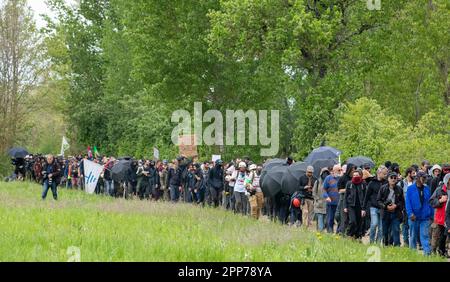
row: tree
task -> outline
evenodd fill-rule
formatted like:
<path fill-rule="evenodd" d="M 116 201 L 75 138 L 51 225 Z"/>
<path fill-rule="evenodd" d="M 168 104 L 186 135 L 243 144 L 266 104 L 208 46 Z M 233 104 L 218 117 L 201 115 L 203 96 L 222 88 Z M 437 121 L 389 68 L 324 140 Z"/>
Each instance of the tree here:
<path fill-rule="evenodd" d="M 23 128 L 27 116 L 28 110 L 26 106 L 27 99 L 35 88 L 41 78 L 41 75 L 45 67 L 43 55 L 42 41 L 36 29 L 32 14 L 25 0 L 5 0 L 0 3 L 0 97 L 0 123 L 2 128 L 0 131 L 0 152 L 5 152 L 6 149 L 16 143 L 16 138 Z"/>

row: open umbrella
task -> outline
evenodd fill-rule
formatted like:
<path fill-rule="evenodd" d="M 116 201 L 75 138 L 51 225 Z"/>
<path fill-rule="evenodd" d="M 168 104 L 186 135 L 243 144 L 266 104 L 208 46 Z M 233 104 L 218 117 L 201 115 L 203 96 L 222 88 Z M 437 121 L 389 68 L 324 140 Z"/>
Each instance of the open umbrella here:
<path fill-rule="evenodd" d="M 352 157 L 348 159 L 347 159 L 346 163 L 348 164 L 352 164 L 358 167 L 362 167 L 363 165 L 367 165 L 371 168 L 375 167 L 375 164 L 373 160 L 367 157 L 363 156 L 355 156 L 357 157 Z"/>
<path fill-rule="evenodd" d="M 124 156 L 122 157 L 121 157 L 117 160 L 130 160 L 133 158 L 128 156 Z"/>
<path fill-rule="evenodd" d="M 269 171 L 276 167 L 287 164 L 286 163 L 286 160 L 282 159 L 272 159 L 263 164 L 263 168 L 261 172 L 260 181 L 260 187 L 262 187 L 262 184 L 265 177 L 268 171 Z"/>
<path fill-rule="evenodd" d="M 111 175 L 114 181 L 115 181 L 119 182 L 128 180 L 128 176 L 131 169 L 131 161 L 129 160 L 120 160 L 112 167 L 111 171 Z"/>
<path fill-rule="evenodd" d="M 263 186 L 261 188 L 264 194 L 265 195 L 269 197 L 275 197 L 281 190 L 281 182 L 284 174 L 287 170 L 288 166 L 278 166 L 268 171 L 263 182 L 262 183 Z"/>
<path fill-rule="evenodd" d="M 338 159 L 339 157 L 342 153 L 341 151 L 335 148 L 327 146 L 323 146 L 315 149 L 308 155 L 304 161 L 305 162 L 311 165 L 314 161 L 324 159 Z"/>
<path fill-rule="evenodd" d="M 283 193 L 288 194 L 292 194 L 296 191 L 298 190 L 300 177 L 306 173 L 307 164 L 303 162 L 298 162 L 288 167 L 285 174 L 283 175 L 281 188 Z"/>
<path fill-rule="evenodd" d="M 334 159 L 324 159 L 322 160 L 318 160 L 314 161 L 312 165 L 314 168 L 314 176 L 317 178 L 319 178 L 321 169 L 325 167 L 332 167 L 336 164 L 338 164 L 338 161 Z"/>
<path fill-rule="evenodd" d="M 11 148 L 8 152 L 9 155 L 14 158 L 24 158 L 28 155 L 29 155 L 28 151 L 24 148 L 20 147 L 13 147 L 15 148 Z"/>

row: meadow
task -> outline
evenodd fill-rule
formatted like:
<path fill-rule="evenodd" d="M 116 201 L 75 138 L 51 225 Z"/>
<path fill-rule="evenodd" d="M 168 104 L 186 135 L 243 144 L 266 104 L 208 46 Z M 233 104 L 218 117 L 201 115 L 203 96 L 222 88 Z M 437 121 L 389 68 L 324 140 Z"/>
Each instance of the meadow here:
<path fill-rule="evenodd" d="M 385 262 L 434 261 L 445 261 L 435 256 L 427 257 L 406 248 L 383 247 L 366 245 L 352 240 L 334 235 L 323 234 L 299 228 L 285 226 L 266 220 L 257 221 L 219 209 L 181 204 L 117 199 L 96 195 L 90 195 L 74 190 L 59 189 L 59 201 L 54 201 L 50 193 L 45 201 L 40 200 L 41 186 L 29 183 L 8 183 L 0 182 L 0 261 L 73 261 L 75 252 L 81 262 L 100 261 L 104 262 L 117 261 L 156 261 L 170 262 L 174 261 L 201 262 L 264 262 L 268 261 L 293 262 L 350 262 L 381 261 Z"/>

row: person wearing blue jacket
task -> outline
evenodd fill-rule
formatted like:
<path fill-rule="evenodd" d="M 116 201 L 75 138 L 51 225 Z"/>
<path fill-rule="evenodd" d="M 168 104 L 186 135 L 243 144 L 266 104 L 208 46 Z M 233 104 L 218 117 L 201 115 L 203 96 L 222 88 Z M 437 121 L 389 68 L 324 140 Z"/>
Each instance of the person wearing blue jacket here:
<path fill-rule="evenodd" d="M 433 214 L 433 210 L 429 203 L 431 192 L 429 187 L 425 184 L 427 179 L 427 174 L 421 171 L 417 175 L 416 183 L 409 186 L 406 195 L 406 209 L 410 231 L 410 238 L 409 245 L 411 249 L 416 249 L 419 236 L 423 249 L 425 255 L 431 255 L 431 250 L 429 238 L 429 231 L 431 219 Z"/>

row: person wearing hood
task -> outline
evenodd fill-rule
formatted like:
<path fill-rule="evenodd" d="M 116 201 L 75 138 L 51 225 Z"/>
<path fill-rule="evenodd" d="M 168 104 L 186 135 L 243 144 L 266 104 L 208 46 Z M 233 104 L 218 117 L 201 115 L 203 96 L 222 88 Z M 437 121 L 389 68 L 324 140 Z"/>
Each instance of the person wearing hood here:
<path fill-rule="evenodd" d="M 347 232 L 347 235 L 356 239 L 362 238 L 362 227 L 363 219 L 366 215 L 366 208 L 364 205 L 364 199 L 366 192 L 366 184 L 362 179 L 363 174 L 361 170 L 355 170 L 352 174 L 351 180 L 346 184 L 343 205 L 344 211 L 348 216 L 349 224 Z"/>
<path fill-rule="evenodd" d="M 433 166 L 430 171 L 431 173 L 431 178 L 430 178 L 428 183 L 427 184 L 430 188 L 431 194 L 433 194 L 438 187 L 440 182 L 443 180 L 442 169 L 438 164 L 437 164 Z"/>
<path fill-rule="evenodd" d="M 312 191 L 314 202 L 314 213 L 317 217 L 317 230 L 320 232 L 325 229 L 325 222 L 327 207 L 327 203 L 323 195 L 325 192 L 323 188 L 323 185 L 326 178 L 330 174 L 329 169 L 326 167 L 321 169 L 320 175 L 319 179 L 315 181 L 313 187 Z"/>
<path fill-rule="evenodd" d="M 430 204 L 435 210 L 434 216 L 434 220 L 431 226 L 431 244 L 432 252 L 434 253 L 438 252 L 439 255 L 444 256 L 446 255 L 446 243 L 447 235 L 445 231 L 446 212 L 447 208 L 448 196 L 448 186 L 450 182 L 450 172 L 444 176 L 443 181 L 435 191 L 432 195 L 430 199 Z"/>
<path fill-rule="evenodd" d="M 211 204 L 213 204 L 215 208 L 216 207 L 220 206 L 222 192 L 224 188 L 224 171 L 222 167 L 223 163 L 223 161 L 219 159 L 215 161 L 215 166 L 209 170 L 208 182 L 209 186 L 211 200 Z"/>
<path fill-rule="evenodd" d="M 382 227 L 381 212 L 377 201 L 377 197 L 381 187 L 386 183 L 386 179 L 388 174 L 388 170 L 386 166 L 382 165 L 378 167 L 376 176 L 373 180 L 368 183 L 367 190 L 364 201 L 364 205 L 367 211 L 370 211 L 370 243 L 381 242 L 382 234 Z"/>

